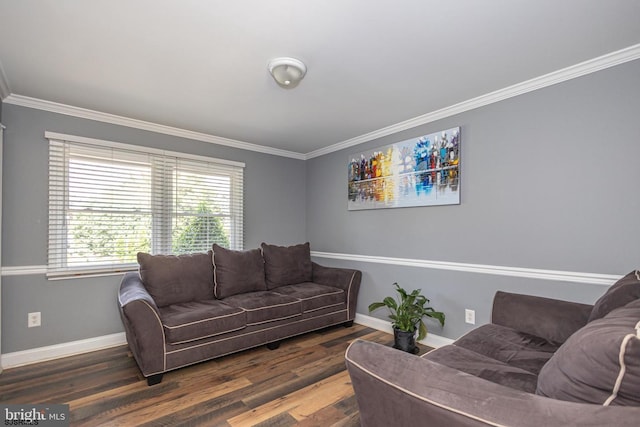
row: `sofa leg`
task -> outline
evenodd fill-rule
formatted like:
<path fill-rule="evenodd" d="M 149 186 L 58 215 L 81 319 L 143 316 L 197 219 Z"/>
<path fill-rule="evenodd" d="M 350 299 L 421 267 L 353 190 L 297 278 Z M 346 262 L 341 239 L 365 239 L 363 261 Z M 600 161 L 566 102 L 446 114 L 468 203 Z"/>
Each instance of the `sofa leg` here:
<path fill-rule="evenodd" d="M 352 327 L 354 322 L 355 321 L 351 320 L 349 321 L 348 321 L 342 324 L 346 328 Z"/>
<path fill-rule="evenodd" d="M 157 374 L 147 377 L 147 380 L 148 386 L 152 386 L 158 384 L 162 381 L 163 375 L 162 373 L 158 374 Z"/>
<path fill-rule="evenodd" d="M 271 342 L 266 344 L 266 347 L 270 350 L 275 350 L 279 348 L 280 344 L 280 342 L 278 341 L 274 342 Z"/>

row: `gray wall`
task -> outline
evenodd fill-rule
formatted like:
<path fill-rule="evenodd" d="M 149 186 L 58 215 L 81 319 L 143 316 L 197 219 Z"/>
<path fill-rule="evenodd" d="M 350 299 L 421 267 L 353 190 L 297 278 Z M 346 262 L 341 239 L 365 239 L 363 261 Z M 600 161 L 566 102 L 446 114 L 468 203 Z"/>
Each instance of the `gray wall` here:
<path fill-rule="evenodd" d="M 47 145 L 43 135 L 45 130 L 154 147 L 245 162 L 245 248 L 256 247 L 262 241 L 285 244 L 309 240 L 316 251 L 621 275 L 639 266 L 640 208 L 637 186 L 640 181 L 640 120 L 640 61 L 635 61 L 328 155 L 307 162 L 198 142 L 6 104 L 1 109 L 5 130 L 2 257 L 2 266 L 46 265 L 47 234 Z M 458 206 L 429 207 L 347 212 L 346 165 L 350 154 L 455 126 L 462 126 L 462 203 Z M 47 281 L 44 275 L 3 276 L 2 285 L 2 353 L 7 353 L 104 335 L 123 331 L 115 304 L 119 276 L 54 281 Z M 497 289 L 561 298 L 591 303 L 605 290 L 603 286 L 316 258 L 321 264 L 360 268 L 364 274 L 357 312 L 368 315 L 366 305 L 389 294 L 394 280 L 408 288 L 422 288 L 436 308 L 449 315 L 444 329 L 431 325 L 430 332 L 454 339 L 472 327 L 463 322 L 464 307 L 475 309 L 477 324 L 488 322 L 491 301 Z M 42 311 L 42 328 L 26 328 L 27 312 Z M 374 316 L 385 318 L 382 310 Z"/>
<path fill-rule="evenodd" d="M 306 235 L 305 222 L 305 167 L 304 161 L 226 147 L 42 111 L 8 104 L 3 104 L 3 122 L 7 127 L 4 140 L 4 180 L 2 230 L 2 266 L 44 266 L 47 262 L 48 147 L 44 132 L 51 131 L 244 162 L 245 166 L 245 248 L 256 247 L 263 241 L 279 244 L 305 242 Z M 123 331 L 116 304 L 116 294 L 121 276 L 49 281 L 41 274 L 2 277 L 2 352 L 7 353 L 115 333 Z M 42 315 L 42 326 L 38 328 L 27 328 L 27 312 L 40 311 Z"/>
<path fill-rule="evenodd" d="M 635 61 L 523 95 L 347 149 L 307 161 L 307 236 L 316 251 L 555 270 L 622 275 L 640 266 L 640 198 L 637 193 L 640 180 L 640 61 Z M 462 126 L 462 170 L 461 205 L 360 211 L 347 211 L 346 184 L 347 163 L 352 154 L 456 126 Z M 367 304 L 392 293 L 391 283 L 396 281 L 408 288 L 421 288 L 435 307 L 449 315 L 444 330 L 436 326 L 433 333 L 455 339 L 472 327 L 464 324 L 464 308 L 475 308 L 477 324 L 488 321 L 491 301 L 496 289 L 523 292 L 592 303 L 606 288 L 602 286 L 436 270 L 317 259 L 327 265 L 349 264 L 359 267 L 364 273 L 358 308 L 358 313 L 367 314 Z M 386 313 L 380 310 L 374 317 L 385 318 Z"/>

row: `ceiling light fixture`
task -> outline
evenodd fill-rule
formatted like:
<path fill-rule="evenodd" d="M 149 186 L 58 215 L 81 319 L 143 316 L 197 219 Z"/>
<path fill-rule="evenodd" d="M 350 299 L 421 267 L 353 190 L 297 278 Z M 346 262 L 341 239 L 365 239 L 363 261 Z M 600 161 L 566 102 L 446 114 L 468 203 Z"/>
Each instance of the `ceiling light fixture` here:
<path fill-rule="evenodd" d="M 282 87 L 288 89 L 296 87 L 305 75 L 307 70 L 305 64 L 298 59 L 286 57 L 272 59 L 268 64 L 268 68 L 275 81 Z"/>

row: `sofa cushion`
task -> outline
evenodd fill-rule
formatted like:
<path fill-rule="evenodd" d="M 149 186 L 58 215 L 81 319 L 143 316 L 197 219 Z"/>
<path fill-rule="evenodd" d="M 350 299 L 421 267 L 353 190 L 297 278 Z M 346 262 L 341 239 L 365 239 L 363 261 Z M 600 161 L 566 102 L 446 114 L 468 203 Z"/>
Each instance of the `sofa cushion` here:
<path fill-rule="evenodd" d="M 535 392 L 536 386 L 537 375 L 533 373 L 517 367 L 459 346 L 455 344 L 441 347 L 422 356 L 424 358 L 492 382 L 516 389 L 531 393 Z"/>
<path fill-rule="evenodd" d="M 640 300 L 636 300 L 623 307 L 614 310 L 603 318 L 592 321 L 569 338 L 543 368 L 539 375 L 536 393 L 545 396 L 561 400 L 606 405 L 625 405 L 636 406 L 640 405 Z"/>
<path fill-rule="evenodd" d="M 222 300 L 227 304 L 234 307 L 241 308 L 246 311 L 247 321 L 248 326 L 286 319 L 301 315 L 301 301 L 295 298 L 270 291 L 260 291 L 234 295 Z"/>
<path fill-rule="evenodd" d="M 152 255 L 140 252 L 137 256 L 140 277 L 145 287 L 159 308 L 172 304 L 188 302 L 198 300 L 204 300 L 213 298 L 213 269 L 211 261 L 211 251 L 207 253 L 202 253 L 179 255 Z"/>
<path fill-rule="evenodd" d="M 256 249 L 244 251 L 229 250 L 214 243 L 213 248 L 212 260 L 214 275 L 214 294 L 216 298 L 223 298 L 234 295 L 249 292 L 266 290 L 264 262 L 260 249 Z"/>
<path fill-rule="evenodd" d="M 346 302 L 346 293 L 341 289 L 310 282 L 282 286 L 273 291 L 276 293 L 293 297 L 301 301 L 302 305 L 302 311 L 305 313 L 333 306 L 343 306 Z"/>
<path fill-rule="evenodd" d="M 263 242 L 261 246 L 265 264 L 266 283 L 268 289 L 273 289 L 281 286 L 295 284 L 312 281 L 312 264 L 310 254 L 310 246 L 308 242 L 307 243 L 286 247 L 267 244 Z"/>
<path fill-rule="evenodd" d="M 161 319 L 165 332 L 167 343 L 177 344 L 205 338 L 241 329 L 246 326 L 246 314 L 244 310 L 230 306 L 218 300 L 212 299 L 208 300 L 174 304 L 159 309 Z"/>
<path fill-rule="evenodd" d="M 487 324 L 474 329 L 456 341 L 455 345 L 475 352 L 507 364 L 527 371 L 537 375 L 558 348 L 558 346 L 542 338 L 527 334 L 508 327 L 492 324 Z"/>
<path fill-rule="evenodd" d="M 508 327 L 524 333 L 543 338 L 559 347 L 569 336 L 588 323 L 588 319 L 592 311 L 593 305 L 560 300 L 538 296 L 518 294 L 510 292 L 497 291 L 494 298 L 491 316 L 491 323 Z M 535 315 L 523 315 L 523 313 L 529 313 Z"/>
<path fill-rule="evenodd" d="M 589 321 L 595 320 L 603 317 L 616 308 L 621 307 L 632 301 L 640 298 L 640 270 L 634 270 L 620 279 L 607 290 L 604 295 L 597 300 L 592 310 Z"/>

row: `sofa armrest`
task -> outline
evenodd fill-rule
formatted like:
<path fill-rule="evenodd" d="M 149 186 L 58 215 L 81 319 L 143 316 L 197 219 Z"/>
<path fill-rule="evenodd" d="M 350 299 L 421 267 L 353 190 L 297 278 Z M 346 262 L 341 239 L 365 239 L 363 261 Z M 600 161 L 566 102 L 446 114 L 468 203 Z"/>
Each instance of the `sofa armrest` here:
<path fill-rule="evenodd" d="M 347 294 L 347 300 L 348 310 L 347 317 L 349 321 L 355 319 L 357 300 L 362 276 L 362 272 L 358 270 L 342 268 L 326 267 L 313 262 L 312 265 L 312 282 L 343 289 Z"/>
<path fill-rule="evenodd" d="M 355 392 L 362 426 L 396 425 L 400 426 L 421 424 L 432 426 L 472 426 L 497 425 L 530 427 L 579 425 L 584 426 L 601 426 L 605 425 L 628 426 L 637 425 L 640 409 L 636 407 L 604 406 L 561 401 L 509 388 L 413 355 L 372 342 L 357 340 L 346 350 L 345 359 Z"/>
<path fill-rule="evenodd" d="M 140 278 L 138 272 L 125 273 L 121 283 L 118 296 L 120 311 L 125 328 L 128 344 L 144 376 L 148 377 L 165 371 L 165 339 L 164 330 L 156 303 L 148 292 Z"/>
<path fill-rule="evenodd" d="M 492 323 L 504 326 L 539 337 L 543 338 L 553 343 L 562 344 L 571 335 L 586 324 L 592 309 L 590 305 L 553 299 L 535 296 L 518 294 L 498 291 L 494 298 L 492 314 Z"/>

